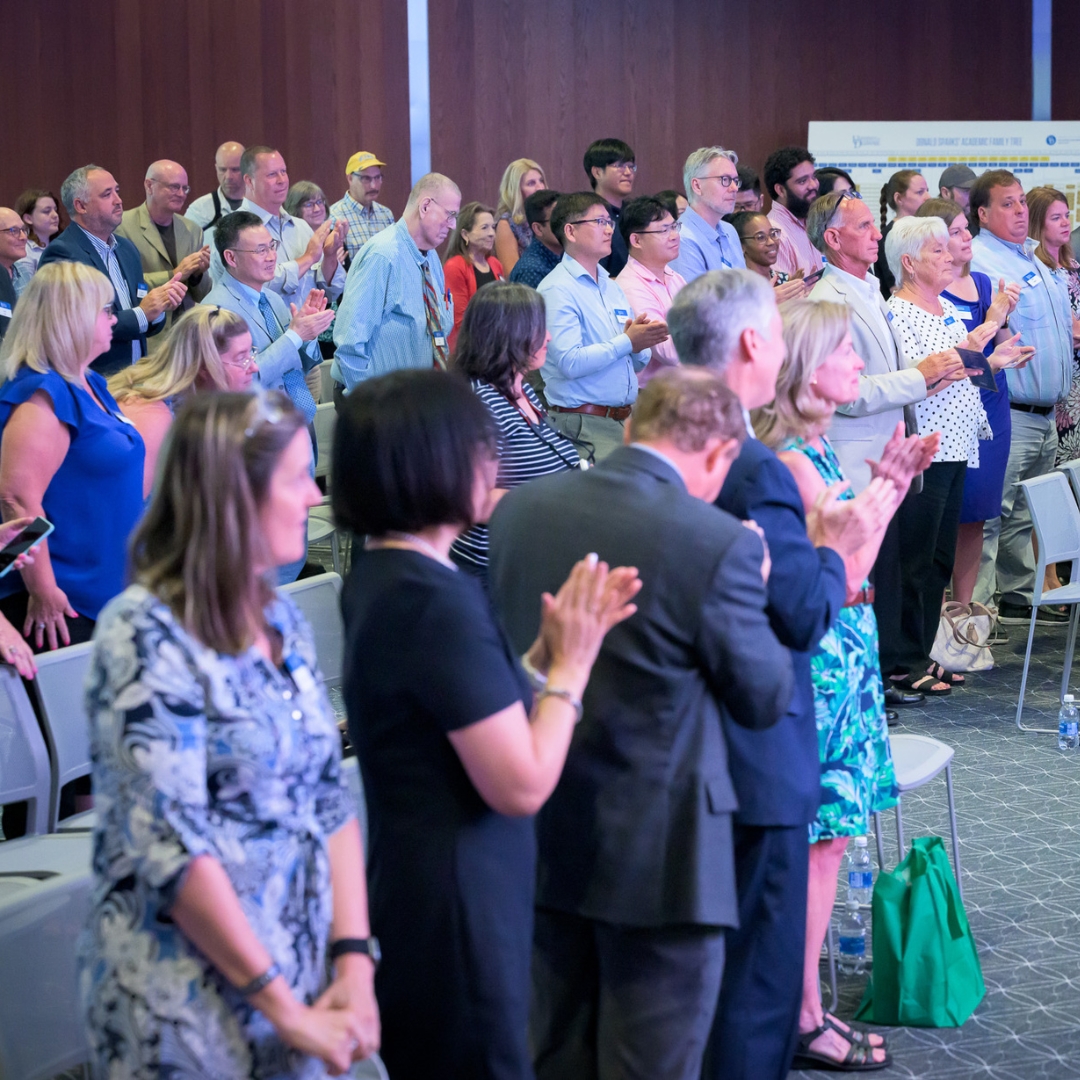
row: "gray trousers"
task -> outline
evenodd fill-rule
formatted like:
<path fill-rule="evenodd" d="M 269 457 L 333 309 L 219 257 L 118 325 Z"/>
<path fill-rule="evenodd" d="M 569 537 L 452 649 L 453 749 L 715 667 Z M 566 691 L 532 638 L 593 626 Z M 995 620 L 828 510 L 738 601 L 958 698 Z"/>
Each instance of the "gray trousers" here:
<path fill-rule="evenodd" d="M 984 522 L 982 558 L 973 597 L 976 602 L 990 604 L 996 590 L 1002 601 L 1018 605 L 1031 605 L 1035 565 L 1030 514 L 1018 482 L 1053 471 L 1058 444 L 1057 426 L 1054 413 L 1042 416 L 1013 409 L 1011 413 L 1012 433 L 1003 491 L 1001 516 Z"/>
<path fill-rule="evenodd" d="M 724 966 L 725 930 L 701 926 L 642 928 L 621 927 L 539 907 L 535 916 L 530 1035 L 537 1080 L 700 1080 L 703 1054 L 716 1009 Z"/>
<path fill-rule="evenodd" d="M 618 421 L 610 418 L 580 413 L 565 413 L 552 409 L 548 415 L 550 422 L 576 444 L 580 457 L 588 459 L 591 446 L 595 464 L 608 456 L 624 443 L 624 421 Z"/>

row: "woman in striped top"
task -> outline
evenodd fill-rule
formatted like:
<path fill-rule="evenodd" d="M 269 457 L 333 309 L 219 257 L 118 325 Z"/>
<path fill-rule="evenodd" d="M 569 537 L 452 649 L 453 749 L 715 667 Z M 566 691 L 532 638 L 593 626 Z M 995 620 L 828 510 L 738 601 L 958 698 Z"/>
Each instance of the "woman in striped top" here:
<path fill-rule="evenodd" d="M 547 332 L 543 299 L 533 289 L 520 284 L 497 282 L 476 293 L 466 310 L 453 355 L 452 366 L 471 380 L 474 391 L 492 414 L 498 428 L 498 470 L 496 487 L 492 494 L 493 506 L 508 490 L 537 477 L 577 467 L 580 461 L 575 445 L 547 422 L 545 411 L 536 392 L 524 381 L 527 374 L 542 367 L 551 335 Z M 458 537 L 449 553 L 456 564 L 486 581 L 488 561 L 488 530 L 486 524 L 477 524 Z"/>

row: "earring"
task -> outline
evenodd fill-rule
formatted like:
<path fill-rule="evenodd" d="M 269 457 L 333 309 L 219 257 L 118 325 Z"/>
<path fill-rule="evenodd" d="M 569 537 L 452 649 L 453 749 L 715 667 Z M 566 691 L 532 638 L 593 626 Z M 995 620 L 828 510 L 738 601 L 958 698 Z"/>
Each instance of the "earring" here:
<path fill-rule="evenodd" d="M 811 386 L 812 385 L 816 385 L 817 381 L 816 374 L 812 375 L 809 381 Z"/>

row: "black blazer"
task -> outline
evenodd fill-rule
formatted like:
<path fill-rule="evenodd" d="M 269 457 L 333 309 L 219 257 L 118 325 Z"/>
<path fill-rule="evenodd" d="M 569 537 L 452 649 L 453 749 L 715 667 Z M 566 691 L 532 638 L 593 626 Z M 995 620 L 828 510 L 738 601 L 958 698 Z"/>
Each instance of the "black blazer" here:
<path fill-rule="evenodd" d="M 721 717 L 754 729 L 770 726 L 785 712 L 792 692 L 791 660 L 769 627 L 764 611 L 760 539 L 730 516 L 689 495 L 673 467 L 646 451 L 623 446 L 593 470 L 563 472 L 516 488 L 501 500 L 490 524 L 492 594 L 516 648 L 523 652 L 536 636 L 542 591 L 556 592 L 576 561 L 594 550 L 611 565 L 637 566 L 643 583 L 635 615 L 608 633 L 585 693 L 585 718 L 576 730 L 561 780 L 537 819 L 539 850 L 537 904 L 616 924 L 644 927 L 690 924 L 729 926 L 737 925 L 730 815 L 736 808 Z"/>
<path fill-rule="evenodd" d="M 778 723 L 767 730 L 753 731 L 728 722 L 726 726 L 730 766 L 740 804 L 735 820 L 746 825 L 802 826 L 812 821 L 820 805 L 820 764 L 809 654 L 834 623 L 846 599 L 846 576 L 842 558 L 830 548 L 815 548 L 808 539 L 802 499 L 791 472 L 768 446 L 748 437 L 731 468 L 716 505 L 736 517 L 755 520 L 764 532 L 772 560 L 766 612 L 775 635 L 791 652 L 795 683 L 790 707 Z"/>
<path fill-rule="evenodd" d="M 138 320 L 133 310 L 123 308 L 114 291 L 113 312 L 117 318 L 109 351 L 92 362 L 92 368 L 106 377 L 132 364 L 132 341 L 139 340 L 141 355 L 146 355 L 146 337 L 159 333 L 165 325 L 164 319 L 150 326 L 146 335 L 141 332 Z M 87 234 L 77 224 L 73 223 L 48 244 L 41 256 L 38 268 L 52 262 L 65 261 L 79 262 L 92 267 L 109 277 L 108 271 Z M 134 244 L 122 237 L 116 236 L 116 252 L 123 275 L 128 284 L 130 302 L 133 308 L 139 304 L 138 288 L 144 284 L 140 257 Z"/>
<path fill-rule="evenodd" d="M 0 341 L 4 337 L 11 321 L 11 315 L 14 309 L 17 299 L 12 277 L 5 267 L 0 266 L 0 303 L 6 304 L 5 313 L 0 315 Z"/>

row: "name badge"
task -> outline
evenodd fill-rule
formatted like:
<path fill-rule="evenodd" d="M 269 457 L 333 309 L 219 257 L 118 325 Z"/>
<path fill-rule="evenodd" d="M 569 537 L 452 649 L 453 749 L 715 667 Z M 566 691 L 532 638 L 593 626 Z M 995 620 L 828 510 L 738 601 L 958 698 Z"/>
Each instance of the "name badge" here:
<path fill-rule="evenodd" d="M 284 659 L 284 664 L 298 690 L 304 695 L 315 689 L 316 683 L 313 675 L 304 661 L 297 654 L 293 653 Z"/>
<path fill-rule="evenodd" d="M 446 347 L 446 338 L 444 333 L 440 331 L 433 332 L 433 339 L 434 343 L 438 348 L 443 349 Z"/>
<path fill-rule="evenodd" d="M 626 319 L 631 317 L 629 311 L 625 309 L 619 308 L 614 310 L 614 315 L 619 318 Z"/>
<path fill-rule="evenodd" d="M 959 315 L 964 319 L 971 317 L 972 313 L 971 309 L 968 307 L 964 307 L 954 304 Z"/>
<path fill-rule="evenodd" d="M 137 289 L 136 297 L 140 300 L 148 295 L 149 289 L 148 284 L 141 281 Z"/>
<path fill-rule="evenodd" d="M 13 315 L 12 307 L 10 303 L 0 301 L 0 317 L 10 319 Z"/>
<path fill-rule="evenodd" d="M 944 325 L 948 326 L 954 324 L 956 320 L 951 315 L 944 319 Z"/>
<path fill-rule="evenodd" d="M 894 317 L 894 313 L 890 310 L 886 315 L 887 321 L 891 323 Z"/>
<path fill-rule="evenodd" d="M 1025 275 L 1024 274 L 1023 280 L 1028 287 L 1035 287 L 1038 283 L 1038 275 L 1036 271 L 1031 271 Z"/>

